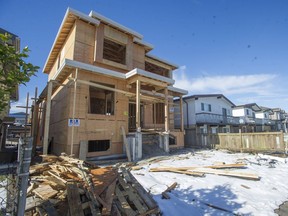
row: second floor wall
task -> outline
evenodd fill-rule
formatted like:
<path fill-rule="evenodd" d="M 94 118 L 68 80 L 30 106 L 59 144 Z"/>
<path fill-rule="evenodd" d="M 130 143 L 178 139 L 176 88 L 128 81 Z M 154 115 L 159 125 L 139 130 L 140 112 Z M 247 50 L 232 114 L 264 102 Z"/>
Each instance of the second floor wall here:
<path fill-rule="evenodd" d="M 65 59 L 73 60 L 117 71 L 118 72 L 126 73 L 136 68 L 142 69 L 165 77 L 172 78 L 172 71 L 178 67 L 151 55 L 146 54 L 153 48 L 136 35 L 116 28 L 103 22 L 99 22 L 99 25 L 92 24 L 80 19 L 76 19 L 70 23 L 61 26 L 49 56 L 45 65 L 44 72 L 49 74 L 49 79 L 52 79 L 59 68 Z M 69 22 L 64 19 L 63 22 Z"/>

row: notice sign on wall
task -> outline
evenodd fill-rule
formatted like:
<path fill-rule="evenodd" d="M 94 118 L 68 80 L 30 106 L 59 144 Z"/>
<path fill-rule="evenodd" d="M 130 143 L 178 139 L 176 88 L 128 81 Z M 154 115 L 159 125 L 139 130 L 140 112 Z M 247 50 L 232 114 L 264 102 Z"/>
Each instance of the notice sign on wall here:
<path fill-rule="evenodd" d="M 69 127 L 74 126 L 80 126 L 80 119 L 74 119 L 70 118 L 72 119 L 68 119 L 68 125 Z"/>

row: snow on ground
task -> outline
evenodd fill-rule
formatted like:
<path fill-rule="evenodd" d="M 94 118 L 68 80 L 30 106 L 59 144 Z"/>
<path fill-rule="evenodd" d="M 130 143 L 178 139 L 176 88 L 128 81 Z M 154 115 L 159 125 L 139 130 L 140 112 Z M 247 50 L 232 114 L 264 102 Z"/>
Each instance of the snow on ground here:
<path fill-rule="evenodd" d="M 255 155 L 243 153 L 236 153 L 231 154 L 226 151 L 206 150 L 193 153 L 185 153 L 157 162 L 143 165 L 143 169 L 131 172 L 135 177 L 146 190 L 150 191 L 162 211 L 164 216 L 209 215 L 231 215 L 235 214 L 244 215 L 259 215 L 263 216 L 276 215 L 273 210 L 278 208 L 280 204 L 288 200 L 288 163 L 282 158 L 263 155 Z M 162 167 L 174 167 L 201 166 L 210 165 L 221 162 L 230 163 L 235 163 L 241 161 L 247 163 L 247 169 L 235 169 L 235 171 L 245 173 L 255 173 L 261 177 L 260 181 L 249 180 L 231 177 L 208 174 L 204 177 L 196 177 L 168 172 L 149 172 L 149 168 Z M 161 193 L 169 186 L 176 182 L 179 184 L 169 195 L 172 199 L 162 199 Z M 277 160 L 275 164 L 269 164 L 273 159 Z M 211 207 L 212 205 L 223 209 L 221 210 Z"/>

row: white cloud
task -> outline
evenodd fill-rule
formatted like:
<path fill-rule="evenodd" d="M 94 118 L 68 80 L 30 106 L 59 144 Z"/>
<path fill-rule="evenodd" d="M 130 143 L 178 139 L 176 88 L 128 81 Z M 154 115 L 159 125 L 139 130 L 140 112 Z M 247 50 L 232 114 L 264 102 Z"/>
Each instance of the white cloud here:
<path fill-rule="evenodd" d="M 26 109 L 24 108 L 17 107 L 20 106 L 25 107 L 26 105 L 26 98 L 20 98 L 19 101 L 13 102 L 9 105 L 11 105 L 10 109 L 10 113 L 25 112 L 26 112 Z M 28 107 L 29 105 L 30 107 L 30 104 L 31 100 L 30 99 Z M 30 109 L 28 109 L 28 114 L 30 111 Z"/>
<path fill-rule="evenodd" d="M 191 78 L 187 76 L 186 71 L 186 67 L 182 65 L 174 74 L 175 83 L 175 87 L 182 88 L 188 90 L 190 94 L 209 93 L 220 93 L 228 95 L 235 94 L 241 94 L 254 93 L 258 95 L 266 94 L 270 94 L 272 93 L 268 90 L 272 88 L 271 81 L 275 79 L 278 75 L 270 74 L 263 74 L 241 75 L 227 75 L 207 76 L 195 78 Z"/>

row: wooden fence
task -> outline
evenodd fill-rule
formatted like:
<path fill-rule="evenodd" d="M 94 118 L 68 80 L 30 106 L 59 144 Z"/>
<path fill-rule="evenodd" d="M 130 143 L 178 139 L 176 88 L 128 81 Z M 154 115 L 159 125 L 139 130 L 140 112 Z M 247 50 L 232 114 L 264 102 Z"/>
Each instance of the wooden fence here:
<path fill-rule="evenodd" d="M 267 151 L 274 152 L 272 151 L 278 152 L 276 151 L 283 152 L 287 152 L 288 138 L 288 134 L 284 134 L 283 132 L 265 132 L 263 133 L 230 133 L 226 134 L 222 133 L 218 134 L 219 138 L 219 144 L 215 146 L 217 147 L 215 148 L 222 149 L 226 149 L 235 151 L 254 152 L 260 152 Z"/>
<path fill-rule="evenodd" d="M 196 133 L 196 130 L 192 129 L 188 129 L 190 130 L 186 130 L 185 139 L 185 147 L 200 148 L 208 148 L 225 149 L 234 151 L 255 152 L 262 152 L 267 151 L 274 152 L 278 151 L 287 153 L 288 149 L 288 134 L 281 132 L 274 132 L 252 133 L 226 133 L 210 134 L 206 134 Z"/>

